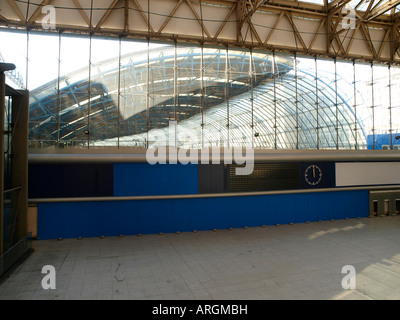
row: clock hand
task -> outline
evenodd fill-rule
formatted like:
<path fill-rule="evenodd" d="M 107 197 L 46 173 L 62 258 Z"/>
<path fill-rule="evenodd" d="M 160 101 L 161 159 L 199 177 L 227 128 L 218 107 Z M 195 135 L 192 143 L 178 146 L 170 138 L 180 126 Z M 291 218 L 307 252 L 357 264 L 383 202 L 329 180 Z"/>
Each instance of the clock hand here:
<path fill-rule="evenodd" d="M 315 179 L 315 166 L 313 164 L 313 176 Z"/>

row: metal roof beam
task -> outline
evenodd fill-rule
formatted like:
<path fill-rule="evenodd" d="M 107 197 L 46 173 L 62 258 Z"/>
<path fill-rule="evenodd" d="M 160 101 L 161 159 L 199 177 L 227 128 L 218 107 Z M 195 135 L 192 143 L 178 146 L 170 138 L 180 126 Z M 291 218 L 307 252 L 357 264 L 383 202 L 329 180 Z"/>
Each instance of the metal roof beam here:
<path fill-rule="evenodd" d="M 375 7 L 366 15 L 365 19 L 366 21 L 370 21 L 385 13 L 395 7 L 400 4 L 400 0 L 389 0 L 380 5 Z"/>

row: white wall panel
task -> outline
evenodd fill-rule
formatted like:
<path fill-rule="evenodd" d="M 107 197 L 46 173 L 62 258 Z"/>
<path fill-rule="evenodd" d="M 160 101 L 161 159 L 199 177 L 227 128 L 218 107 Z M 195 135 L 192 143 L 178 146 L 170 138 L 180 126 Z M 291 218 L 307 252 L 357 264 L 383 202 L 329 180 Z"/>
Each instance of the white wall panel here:
<path fill-rule="evenodd" d="M 400 162 L 357 162 L 353 163 L 336 163 L 336 187 L 353 186 L 381 185 L 396 184 L 400 184 Z"/>

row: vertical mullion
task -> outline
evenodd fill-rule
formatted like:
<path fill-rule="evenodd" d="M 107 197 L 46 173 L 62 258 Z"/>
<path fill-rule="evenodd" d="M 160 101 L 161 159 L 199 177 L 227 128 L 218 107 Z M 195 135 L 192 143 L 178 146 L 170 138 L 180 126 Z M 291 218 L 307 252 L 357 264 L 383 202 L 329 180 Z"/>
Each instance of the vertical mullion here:
<path fill-rule="evenodd" d="M 59 34 L 59 44 L 58 51 L 59 49 L 58 56 L 58 70 L 57 89 L 57 119 L 56 123 L 57 135 L 57 145 L 58 145 L 60 138 L 60 117 L 61 101 L 60 90 L 61 70 L 61 46 L 62 42 L 61 31 Z"/>
<path fill-rule="evenodd" d="M 392 151 L 393 147 L 393 135 L 392 116 L 392 104 L 391 83 L 391 66 L 389 63 L 388 67 L 388 71 L 389 81 L 388 86 L 389 90 L 388 95 L 389 93 L 389 121 L 390 139 L 390 148 Z"/>
<path fill-rule="evenodd" d="M 27 37 L 26 42 L 27 40 L 26 47 L 26 81 L 25 86 L 28 91 L 29 89 L 28 85 L 29 67 L 29 28 L 27 31 Z"/>
<path fill-rule="evenodd" d="M 90 123 L 91 101 L 91 73 L 92 63 L 91 59 L 92 53 L 92 32 L 90 32 L 89 39 L 89 70 L 88 91 L 88 96 L 89 94 L 88 101 L 88 109 L 87 114 L 88 118 L 87 133 L 88 145 L 87 147 L 89 150 L 90 146 L 90 136 L 91 132 Z M 90 15 L 90 28 L 92 27 L 93 11 L 93 1 L 95 0 L 91 0 Z"/>
<path fill-rule="evenodd" d="M 298 77 L 297 60 L 297 56 L 295 52 L 294 56 L 295 66 L 295 99 L 296 117 L 296 149 L 299 149 L 299 124 L 298 105 Z"/>
<path fill-rule="evenodd" d="M 121 94 L 121 66 L 122 46 L 122 40 L 120 36 L 119 41 L 119 52 L 118 71 L 118 89 L 117 96 L 118 94 L 117 106 L 118 110 L 117 127 L 117 147 L 119 150 L 120 144 L 120 118 L 121 118 L 120 114 Z"/>
<path fill-rule="evenodd" d="M 150 85 L 149 87 L 150 81 L 150 39 L 148 35 L 147 40 L 147 69 L 146 80 L 147 84 L 146 93 L 146 136 L 145 147 L 148 148 L 149 146 L 149 114 L 150 94 Z M 147 27 L 147 33 L 149 36 L 150 30 L 150 0 L 148 0 L 147 3 L 147 22 L 148 20 Z"/>
<path fill-rule="evenodd" d="M 372 111 L 372 124 L 373 142 L 373 150 L 377 149 L 376 148 L 375 141 L 375 114 L 374 92 L 374 81 L 373 66 L 373 62 L 371 62 L 371 95 L 372 101 L 371 99 L 372 107 L 371 105 Z"/>
<path fill-rule="evenodd" d="M 334 78 L 335 84 L 335 103 L 336 111 L 335 109 L 336 115 L 336 123 L 335 127 L 336 133 L 336 148 L 338 151 L 339 147 L 339 124 L 338 113 L 339 115 L 338 108 L 338 97 L 337 72 L 337 60 L 335 56 L 334 61 L 334 73 L 335 80 Z"/>
<path fill-rule="evenodd" d="M 355 150 L 359 149 L 358 148 L 358 141 L 357 122 L 357 110 L 356 85 L 356 75 L 355 60 L 353 60 L 353 102 L 354 100 L 353 104 L 355 120 L 354 124 L 355 140 Z"/>
<path fill-rule="evenodd" d="M 89 38 L 89 71 L 88 90 L 88 103 L 87 118 L 88 116 L 87 123 L 87 140 L 88 146 L 86 147 L 90 148 L 90 139 L 91 129 L 90 124 L 91 104 L 91 81 L 92 61 L 92 35 L 90 35 Z"/>
<path fill-rule="evenodd" d="M 250 49 L 250 53 L 249 60 L 250 58 L 249 65 L 249 70 L 250 82 L 251 86 L 250 88 L 251 92 L 251 96 L 250 100 L 251 104 L 251 148 L 255 149 L 254 148 L 254 93 L 253 86 L 254 88 L 253 79 L 253 61 L 252 48 Z M 246 141 L 243 142 L 246 144 Z"/>
<path fill-rule="evenodd" d="M 276 62 L 275 51 L 273 51 L 273 66 L 272 70 L 273 76 L 273 85 L 274 89 L 273 93 L 274 97 L 273 101 L 274 103 L 274 144 L 274 149 L 277 149 L 277 108 L 276 89 Z"/>
<path fill-rule="evenodd" d="M 316 118 L 317 122 L 316 131 L 317 136 L 316 139 L 316 148 L 319 149 L 319 109 L 318 90 L 318 77 L 317 62 L 317 58 L 316 56 L 314 57 L 315 63 L 315 90 L 316 114 Z"/>
<path fill-rule="evenodd" d="M 174 147 L 176 148 L 180 147 L 178 145 L 178 128 L 177 126 L 178 122 L 177 115 L 178 95 L 178 87 L 177 89 L 178 84 L 178 80 L 177 59 L 177 41 L 174 41 L 174 70 L 173 77 L 174 75 L 173 84 L 174 88 L 173 92 L 174 98 L 174 116 L 173 116 L 176 126 L 175 125 L 174 143 Z"/>
<path fill-rule="evenodd" d="M 5 127 L 4 127 L 6 119 L 5 118 L 5 106 L 6 102 L 5 97 L 5 91 L 6 83 L 5 85 L 6 77 L 5 72 L 0 72 L 0 255 L 2 255 L 4 250 L 4 211 L 5 211 L 3 203 L 4 203 L 4 193 L 5 185 L 4 186 L 5 173 Z"/>
<path fill-rule="evenodd" d="M 205 128 L 204 119 L 204 93 L 205 95 L 204 88 L 204 51 L 203 42 L 201 45 L 201 56 L 200 67 L 201 87 L 201 132 L 202 148 L 204 148 L 204 126 Z"/>
<path fill-rule="evenodd" d="M 230 104 L 230 100 L 229 93 L 230 95 L 229 86 L 229 51 L 228 46 L 226 46 L 226 50 L 225 69 L 225 93 L 227 104 L 227 144 L 228 150 L 230 147 L 230 115 L 229 110 Z"/>
<path fill-rule="evenodd" d="M 177 42 L 175 39 L 174 44 L 174 94 L 174 120 L 178 122 L 177 115 L 178 95 L 178 74 L 177 55 Z"/>
<path fill-rule="evenodd" d="M 146 94 L 146 136 L 147 134 L 146 141 L 146 148 L 148 148 L 149 144 L 149 114 L 150 94 L 150 46 L 150 40 L 151 39 L 147 38 L 147 68 L 146 79 L 147 83 Z"/>

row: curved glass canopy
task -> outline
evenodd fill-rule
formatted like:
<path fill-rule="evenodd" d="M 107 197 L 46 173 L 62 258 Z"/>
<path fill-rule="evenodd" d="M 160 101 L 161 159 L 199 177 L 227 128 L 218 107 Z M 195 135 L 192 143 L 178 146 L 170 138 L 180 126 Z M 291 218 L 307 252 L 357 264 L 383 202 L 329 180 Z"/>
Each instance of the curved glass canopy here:
<path fill-rule="evenodd" d="M 177 123 L 179 146 L 185 148 L 201 148 L 207 146 L 247 146 L 250 140 L 254 148 L 275 149 L 273 148 L 296 149 L 300 147 L 306 149 L 313 149 L 322 148 L 327 149 L 338 148 L 349 149 L 354 148 L 356 141 L 365 141 L 366 135 L 359 122 L 361 130 L 357 132 L 353 129 L 355 116 L 352 109 L 343 98 L 339 97 L 340 103 L 336 104 L 336 92 L 329 84 L 322 79 L 318 79 L 318 89 L 319 94 L 318 111 L 316 107 L 315 78 L 308 73 L 299 71 L 296 79 L 293 75 L 287 74 L 281 75 L 279 84 L 274 83 L 273 79 L 269 78 L 263 79 L 253 90 L 253 99 L 248 91 L 231 98 L 229 108 L 230 130 L 224 128 L 227 104 L 218 105 L 210 108 L 205 112 L 205 116 L 207 129 L 202 129 L 202 114 L 197 114 L 187 119 Z M 132 141 L 146 141 L 146 134 L 121 137 L 121 143 Z M 249 113 L 253 113 L 255 125 L 253 127 L 247 122 Z M 165 126 L 163 137 L 168 140 L 171 128 Z M 114 144 L 112 139 L 101 143 L 109 143 Z M 179 139 L 179 132 L 182 132 L 183 139 Z M 149 140 L 149 148 L 153 141 Z M 161 143 L 159 137 L 156 143 Z"/>
<path fill-rule="evenodd" d="M 253 148 L 276 148 L 299 149 L 339 148 L 352 149 L 357 144 L 366 144 L 366 136 L 361 123 L 345 96 L 336 87 L 331 74 L 324 78 L 321 73 L 317 76 L 295 64 L 297 60 L 290 56 L 235 50 L 193 47 L 178 47 L 169 46 L 156 48 L 91 65 L 89 75 L 86 68 L 71 73 L 31 91 L 30 106 L 30 140 L 49 146 L 57 143 L 73 145 L 87 145 L 90 136 L 90 144 L 96 146 L 110 145 L 152 147 L 151 130 L 162 129 L 168 139 L 170 121 L 176 121 L 178 130 L 177 145 L 181 147 L 198 148 L 210 146 L 244 146 L 245 141 L 251 141 Z"/>

